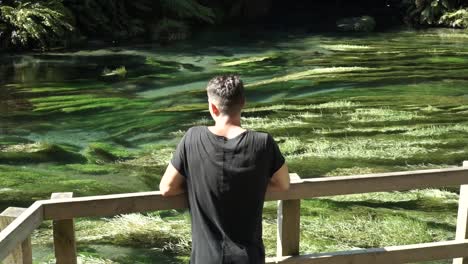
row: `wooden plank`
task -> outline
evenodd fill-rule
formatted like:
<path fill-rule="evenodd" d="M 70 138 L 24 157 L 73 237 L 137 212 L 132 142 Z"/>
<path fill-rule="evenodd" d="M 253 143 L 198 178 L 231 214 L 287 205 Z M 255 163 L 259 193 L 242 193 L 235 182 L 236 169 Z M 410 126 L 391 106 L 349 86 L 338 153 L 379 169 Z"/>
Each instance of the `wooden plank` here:
<path fill-rule="evenodd" d="M 290 183 L 298 183 L 302 182 L 302 180 L 298 174 L 296 173 L 289 173 L 290 179 Z"/>
<path fill-rule="evenodd" d="M 25 240 L 17 247 L 3 260 L 3 264 L 14 264 L 19 263 L 28 264 L 32 264 L 32 259 L 31 240 L 29 236 L 26 240 Z M 0 230 L 5 228 L 18 217 L 27 209 L 24 208 L 10 207 L 3 211 L 0 215 Z"/>
<path fill-rule="evenodd" d="M 291 257 L 286 257 L 268 258 L 266 262 L 268 264 L 278 263 L 287 264 L 371 264 L 394 264 L 419 262 L 433 260 L 449 259 L 455 257 L 468 256 L 468 239 L 461 241 L 448 241 L 420 244 L 368 249 L 344 251 L 329 253 L 323 253 L 306 255 Z"/>
<path fill-rule="evenodd" d="M 468 184 L 468 168 L 456 167 L 456 168 L 410 171 L 361 175 L 302 179 L 301 183 L 292 183 L 290 189 L 286 192 L 273 192 L 267 193 L 266 200 L 278 200 L 301 199 L 337 195 L 375 192 L 396 191 L 400 191 L 414 189 L 454 186 L 464 184 Z"/>
<path fill-rule="evenodd" d="M 461 240 L 468 239 L 468 185 L 461 185 L 460 188 L 459 204 L 456 231 L 456 240 Z M 468 264 L 468 258 L 457 258 L 453 260 L 453 264 Z M 463 167 L 468 167 L 468 161 L 463 161 Z"/>
<path fill-rule="evenodd" d="M 300 200 L 289 200 L 283 201 L 278 201 L 277 222 L 277 257 L 284 256 L 297 255 L 299 254 L 300 234 Z M 302 181 L 299 175 L 295 173 L 290 173 L 290 183 L 299 183 Z"/>
<path fill-rule="evenodd" d="M 121 194 L 82 197 L 76 198 L 64 198 L 41 201 L 44 205 L 44 214 L 45 220 L 56 220 L 76 218 L 80 217 L 107 216 L 130 213 L 160 210 L 181 209 L 188 208 L 187 198 L 184 194 L 172 197 L 163 197 L 158 190 L 150 192 L 141 192 Z M 300 183 L 300 178 L 295 174 L 290 174 L 294 180 L 293 182 Z"/>
<path fill-rule="evenodd" d="M 41 202 L 35 202 L 4 229 L 0 233 L 0 260 L 4 259 L 8 256 L 11 251 L 28 238 L 35 229 L 42 223 L 43 219 L 43 208 Z"/>
<path fill-rule="evenodd" d="M 172 197 L 163 197 L 158 190 L 153 192 L 142 192 L 122 194 L 83 197 L 41 201 L 44 207 L 44 215 L 46 220 L 59 220 L 83 217 L 92 217 L 111 216 L 121 214 L 162 210 L 178 209 L 187 208 L 188 204 L 186 199 L 186 195 L 180 195 Z"/>
<path fill-rule="evenodd" d="M 288 200 L 284 201 L 278 201 L 277 236 L 277 256 L 290 256 L 299 254 L 300 234 L 300 200 Z"/>
<path fill-rule="evenodd" d="M 77 256 L 75 235 L 74 224 L 74 219 L 65 219 L 63 220 L 57 220 L 53 221 L 53 230 L 54 246 L 56 262 L 58 264 L 77 264 Z M 51 199 L 64 199 L 73 197 L 73 192 L 66 192 L 64 193 L 54 193 L 51 195 Z"/>
<path fill-rule="evenodd" d="M 468 183 L 468 168 L 455 168 L 398 172 L 362 175 L 304 179 L 296 183 L 292 183 L 290 189 L 285 192 L 268 192 L 265 200 L 292 200 L 335 195 L 375 192 L 411 190 L 409 189 L 455 186 Z M 146 192 L 73 198 L 41 201 L 44 207 L 44 218 L 48 220 L 58 220 L 79 217 L 109 216 L 128 213 L 187 208 L 186 194 L 172 197 L 162 197 L 158 191 L 154 192 Z"/>

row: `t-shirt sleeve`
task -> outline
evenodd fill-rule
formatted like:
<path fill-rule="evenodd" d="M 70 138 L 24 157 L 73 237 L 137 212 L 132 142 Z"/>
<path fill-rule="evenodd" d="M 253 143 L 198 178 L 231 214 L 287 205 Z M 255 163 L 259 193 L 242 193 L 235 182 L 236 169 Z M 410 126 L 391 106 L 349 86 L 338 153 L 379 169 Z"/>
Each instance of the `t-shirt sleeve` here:
<path fill-rule="evenodd" d="M 283 165 L 285 163 L 285 159 L 282 154 L 277 143 L 274 140 L 272 136 L 268 134 L 267 143 L 267 157 L 270 157 L 270 174 L 269 172 L 270 177 L 272 177 L 274 173 L 278 171 Z"/>
<path fill-rule="evenodd" d="M 187 130 L 187 132 L 183 137 L 179 143 L 174 153 L 170 162 L 175 169 L 183 176 L 186 177 L 186 169 L 185 167 L 187 163 L 186 160 L 186 146 L 187 136 L 189 132 Z"/>

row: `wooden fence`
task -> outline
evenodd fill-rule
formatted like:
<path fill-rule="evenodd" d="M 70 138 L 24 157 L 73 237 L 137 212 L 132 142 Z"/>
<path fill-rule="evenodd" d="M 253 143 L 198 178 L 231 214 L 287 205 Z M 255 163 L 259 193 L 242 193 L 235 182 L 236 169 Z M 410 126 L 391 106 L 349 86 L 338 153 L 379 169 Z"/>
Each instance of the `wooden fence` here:
<path fill-rule="evenodd" d="M 278 228 L 277 257 L 266 259 L 267 263 L 302 264 L 326 264 L 406 263 L 442 259 L 454 259 L 454 264 L 468 264 L 468 162 L 464 162 L 464 167 L 374 174 L 306 179 L 302 180 L 294 176 L 289 191 L 267 193 L 266 200 L 278 200 Z M 326 196 L 375 192 L 400 191 L 414 189 L 444 187 L 448 186 L 461 186 L 456 235 L 456 240 L 419 244 L 387 247 L 305 255 L 299 255 L 300 213 L 300 199 Z M 73 219 L 81 217 L 100 217 L 139 212 L 187 208 L 186 196 L 164 197 L 158 191 L 72 198 L 72 193 L 53 193 L 50 200 L 37 201 L 27 209 L 19 208 L 9 208 L 0 215 L 0 257 L 6 263 L 32 263 L 30 235 L 44 220 L 53 220 L 53 233 L 55 253 L 57 263 L 77 264 L 77 258 L 74 225 Z"/>

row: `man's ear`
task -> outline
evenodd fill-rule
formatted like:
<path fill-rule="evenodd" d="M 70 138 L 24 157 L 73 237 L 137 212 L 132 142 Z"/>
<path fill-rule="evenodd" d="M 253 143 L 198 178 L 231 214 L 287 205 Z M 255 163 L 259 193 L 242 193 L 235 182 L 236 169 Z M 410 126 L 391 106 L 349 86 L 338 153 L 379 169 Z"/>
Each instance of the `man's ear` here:
<path fill-rule="evenodd" d="M 220 112 L 218 108 L 214 103 L 210 102 L 210 108 L 212 112 L 215 116 L 219 116 L 220 114 Z"/>

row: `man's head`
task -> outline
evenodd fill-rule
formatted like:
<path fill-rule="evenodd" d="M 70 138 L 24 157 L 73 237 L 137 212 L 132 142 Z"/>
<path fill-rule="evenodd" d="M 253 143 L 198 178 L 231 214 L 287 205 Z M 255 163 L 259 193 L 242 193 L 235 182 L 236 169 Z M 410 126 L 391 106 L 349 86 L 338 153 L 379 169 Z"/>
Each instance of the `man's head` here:
<path fill-rule="evenodd" d="M 220 76 L 216 76 L 208 82 L 207 88 L 207 92 L 210 106 L 210 112 L 216 116 L 223 115 L 229 116 L 233 116 L 239 114 L 245 102 L 244 92 L 244 88 L 243 83 L 237 75 L 224 75 Z"/>

